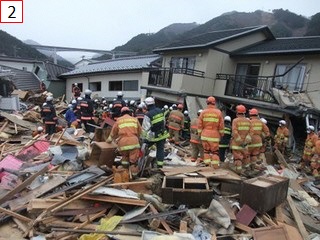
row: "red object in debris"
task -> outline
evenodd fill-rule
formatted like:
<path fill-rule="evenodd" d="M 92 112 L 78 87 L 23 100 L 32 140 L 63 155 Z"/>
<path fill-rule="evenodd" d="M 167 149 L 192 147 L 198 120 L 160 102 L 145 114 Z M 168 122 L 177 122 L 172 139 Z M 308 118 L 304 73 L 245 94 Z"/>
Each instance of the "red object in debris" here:
<path fill-rule="evenodd" d="M 26 161 L 30 160 L 44 152 L 47 151 L 50 145 L 51 144 L 47 141 L 37 141 L 32 145 L 28 147 L 21 150 L 17 156 L 20 159 Z"/>
<path fill-rule="evenodd" d="M 257 212 L 247 205 L 245 203 L 242 208 L 240 210 L 236 215 L 236 217 L 237 221 L 247 226 L 248 226 L 257 214 Z"/>

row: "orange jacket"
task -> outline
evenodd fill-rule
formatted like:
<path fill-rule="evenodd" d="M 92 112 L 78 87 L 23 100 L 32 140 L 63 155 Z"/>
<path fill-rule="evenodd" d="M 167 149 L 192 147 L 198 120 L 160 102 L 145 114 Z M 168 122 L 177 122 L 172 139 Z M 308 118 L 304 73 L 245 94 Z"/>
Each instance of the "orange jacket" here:
<path fill-rule="evenodd" d="M 233 120 L 232 123 L 232 135 L 231 148 L 234 149 L 239 149 L 239 145 L 240 146 L 243 144 L 247 144 L 251 142 L 250 130 L 251 128 L 251 121 L 243 116 L 239 116 Z"/>
<path fill-rule="evenodd" d="M 316 153 L 319 157 L 320 155 L 320 139 L 319 137 L 315 143 L 315 155 Z"/>
<path fill-rule="evenodd" d="M 115 139 L 118 145 L 118 147 L 120 151 L 131 150 L 136 148 L 140 148 L 139 138 L 141 134 L 142 130 L 141 126 L 137 119 L 137 118 L 131 116 L 127 114 L 123 116 L 119 117 L 113 126 L 110 134 L 108 138 L 108 140 L 113 139 Z"/>
<path fill-rule="evenodd" d="M 198 131 L 198 122 L 199 122 L 198 118 L 199 117 L 195 118 L 191 121 L 190 126 L 190 142 L 197 144 L 201 143 L 200 142 L 200 137 Z"/>
<path fill-rule="evenodd" d="M 179 131 L 183 128 L 184 124 L 184 116 L 182 112 L 178 110 L 172 110 L 168 118 L 168 128 L 178 131 Z"/>
<path fill-rule="evenodd" d="M 277 129 L 276 134 L 274 138 L 274 139 L 276 143 L 280 143 L 284 142 L 283 143 L 288 141 L 289 133 L 289 131 L 287 127 L 283 126 L 279 127 Z"/>
<path fill-rule="evenodd" d="M 250 135 L 252 139 L 251 144 L 250 143 L 249 147 L 261 147 L 262 145 L 262 140 L 266 137 L 270 136 L 270 132 L 269 129 L 258 117 L 254 116 L 252 116 L 250 121 L 251 121 Z"/>
<path fill-rule="evenodd" d="M 206 141 L 219 143 L 220 139 L 224 134 L 224 121 L 223 117 L 222 112 L 213 105 L 208 105 L 206 109 L 202 111 L 199 117 L 198 128 L 198 132 L 201 136 L 201 140 Z"/>
<path fill-rule="evenodd" d="M 313 154 L 315 150 L 316 142 L 318 139 L 318 135 L 316 133 L 312 132 L 310 132 L 307 136 L 306 140 L 305 141 L 304 150 L 304 154 L 309 155 Z"/>

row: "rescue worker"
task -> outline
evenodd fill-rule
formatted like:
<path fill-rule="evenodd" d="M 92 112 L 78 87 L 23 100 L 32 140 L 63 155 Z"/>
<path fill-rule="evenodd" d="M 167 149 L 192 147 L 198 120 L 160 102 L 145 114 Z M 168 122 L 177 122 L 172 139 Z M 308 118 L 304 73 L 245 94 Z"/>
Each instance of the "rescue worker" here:
<path fill-rule="evenodd" d="M 122 107 L 126 106 L 126 104 L 124 100 L 123 99 L 123 92 L 119 91 L 117 94 L 117 98 L 113 101 L 112 114 L 113 119 L 116 120 L 119 116 L 120 118 L 121 112 Z"/>
<path fill-rule="evenodd" d="M 307 138 L 306 138 L 304 147 L 302 159 L 300 164 L 300 168 L 302 169 L 306 168 L 307 170 L 310 166 L 310 163 L 315 151 L 316 141 L 318 140 L 318 136 L 315 132 L 315 130 L 314 126 L 311 125 L 307 127 Z"/>
<path fill-rule="evenodd" d="M 46 133 L 49 135 L 51 135 L 56 132 L 56 124 L 58 119 L 57 117 L 55 108 L 52 102 L 53 101 L 53 97 L 52 96 L 48 96 L 46 99 L 46 101 L 43 105 L 41 111 L 41 117 L 43 118 L 43 122 L 45 125 L 46 129 Z"/>
<path fill-rule="evenodd" d="M 165 141 L 169 136 L 169 135 L 165 127 L 165 121 L 163 113 L 161 109 L 155 106 L 155 102 L 153 98 L 148 96 L 145 100 L 146 108 L 147 106 L 147 111 L 144 117 L 142 126 L 143 134 L 142 134 L 145 140 L 150 143 L 156 145 L 156 163 L 158 168 L 162 168 L 164 163 L 163 164 L 164 158 L 164 147 Z"/>
<path fill-rule="evenodd" d="M 202 111 L 202 109 L 199 109 L 197 113 L 197 117 L 193 119 L 192 120 L 190 124 L 190 132 L 191 156 L 191 161 L 195 163 L 198 159 L 201 163 L 203 160 L 204 156 L 204 152 L 200 137 L 199 133 L 198 132 L 198 121 L 200 114 Z M 198 158 L 199 154 L 200 155 L 199 159 Z"/>
<path fill-rule="evenodd" d="M 276 134 L 274 138 L 274 143 L 275 141 L 274 148 L 279 150 L 282 154 L 285 154 L 286 147 L 288 142 L 289 135 L 289 131 L 287 127 L 286 126 L 286 121 L 284 120 L 280 120 L 279 123 L 279 125 L 277 129 Z"/>
<path fill-rule="evenodd" d="M 229 116 L 225 116 L 224 119 L 224 134 L 222 138 L 220 139 L 219 146 L 219 155 L 220 161 L 224 162 L 225 160 L 226 155 L 226 151 L 229 149 L 230 145 L 230 141 L 232 132 L 231 125 L 231 117 Z"/>
<path fill-rule="evenodd" d="M 236 117 L 232 122 L 232 131 L 231 148 L 233 156 L 234 161 L 235 171 L 238 173 L 242 173 L 242 166 L 244 165 L 249 166 L 250 160 L 249 158 L 247 145 L 251 143 L 250 128 L 251 124 L 250 120 L 245 117 L 246 109 L 244 105 L 237 105 L 236 108 Z"/>
<path fill-rule="evenodd" d="M 186 110 L 183 112 L 184 116 L 184 126 L 182 130 L 182 139 L 185 140 L 189 140 L 190 138 L 190 124 L 191 120 L 189 114 L 190 113 Z"/>
<path fill-rule="evenodd" d="M 135 116 L 136 109 L 137 109 L 135 100 L 131 100 L 129 103 L 129 108 L 131 112 L 131 116 Z"/>
<path fill-rule="evenodd" d="M 142 125 L 142 124 L 144 117 L 145 114 L 143 110 L 143 105 L 144 104 L 140 103 L 137 108 L 135 112 L 135 116 L 138 120 L 141 125 Z"/>
<path fill-rule="evenodd" d="M 46 87 L 46 86 L 43 80 L 40 82 L 40 90 L 41 92 L 45 92 L 47 90 Z"/>
<path fill-rule="evenodd" d="M 310 168 L 311 166 L 312 174 L 316 179 L 317 181 L 320 177 L 319 173 L 320 169 L 320 130 L 318 133 L 318 138 L 316 142 L 315 141 L 314 153 L 313 157 L 311 159 Z"/>
<path fill-rule="evenodd" d="M 78 125 L 77 118 L 74 111 L 73 106 L 74 105 L 70 104 L 68 106 L 68 110 L 66 111 L 65 118 L 66 122 L 67 120 L 68 126 L 69 127 L 77 128 Z"/>
<path fill-rule="evenodd" d="M 122 157 L 121 164 L 123 168 L 128 169 L 131 173 L 133 177 L 137 176 L 139 171 L 138 166 L 138 162 L 140 151 L 140 145 L 139 141 L 142 130 L 141 126 L 138 120 L 134 117 L 130 116 L 130 109 L 127 107 L 123 107 L 121 110 L 121 115 L 116 121 L 112 128 L 112 129 L 107 140 L 110 143 L 113 139 L 117 143 L 119 151 Z"/>
<path fill-rule="evenodd" d="M 263 139 L 268 138 L 270 137 L 270 133 L 268 128 L 261 120 L 258 116 L 259 114 L 258 110 L 254 108 L 253 108 L 249 110 L 249 113 L 251 124 L 250 134 L 251 138 L 251 142 L 248 146 L 248 150 L 250 159 L 250 166 L 252 170 L 256 170 L 254 169 L 260 170 L 257 165 L 257 164 L 261 164 L 261 161 L 257 162 L 259 156 L 261 152 L 261 149 L 263 145 Z"/>
<path fill-rule="evenodd" d="M 82 97 L 78 97 L 76 101 L 77 103 L 76 102 L 76 107 L 74 108 L 74 112 L 76 116 L 78 124 L 78 126 L 81 126 L 82 122 L 81 121 L 81 109 L 80 104 L 83 99 Z"/>
<path fill-rule="evenodd" d="M 170 112 L 168 105 L 164 105 L 162 109 L 165 117 L 167 119 L 168 116 Z"/>
<path fill-rule="evenodd" d="M 183 106 L 182 104 L 178 104 L 176 111 L 175 109 L 170 112 L 167 122 L 169 131 L 170 138 L 169 141 L 172 142 L 173 142 L 178 145 L 180 144 L 180 132 L 183 128 L 184 124 L 184 116 L 182 112 L 183 108 Z"/>
<path fill-rule="evenodd" d="M 224 122 L 222 112 L 215 107 L 216 102 L 215 97 L 211 96 L 206 99 L 207 108 L 202 111 L 199 117 L 198 128 L 198 133 L 200 134 L 203 148 L 204 150 L 204 158 L 203 162 L 207 165 L 211 165 L 214 169 L 219 168 L 220 163 L 219 154 L 219 143 L 221 138 L 224 134 Z"/>
<path fill-rule="evenodd" d="M 75 83 L 72 89 L 72 93 L 73 93 L 75 99 L 78 99 L 76 98 L 80 97 L 81 93 L 81 91 L 79 87 L 78 88 L 78 83 Z"/>
<path fill-rule="evenodd" d="M 86 89 L 84 93 L 85 93 L 85 97 L 80 102 L 81 120 L 82 123 L 84 124 L 85 130 L 88 133 L 94 132 L 94 130 L 95 130 L 93 126 L 88 125 L 88 123 L 90 124 L 94 124 L 93 117 L 94 110 L 93 103 L 92 99 L 91 98 L 92 91 L 88 89 Z"/>
<path fill-rule="evenodd" d="M 271 135 L 267 136 L 266 136 L 262 138 L 262 147 L 260 149 L 260 153 L 258 158 L 259 160 L 257 161 L 265 162 L 266 160 L 265 152 L 266 152 L 268 146 L 271 146 Z M 264 129 L 265 127 L 270 134 L 269 126 L 268 128 L 267 124 L 267 120 L 264 118 L 260 118 L 261 121 L 264 125 Z"/>

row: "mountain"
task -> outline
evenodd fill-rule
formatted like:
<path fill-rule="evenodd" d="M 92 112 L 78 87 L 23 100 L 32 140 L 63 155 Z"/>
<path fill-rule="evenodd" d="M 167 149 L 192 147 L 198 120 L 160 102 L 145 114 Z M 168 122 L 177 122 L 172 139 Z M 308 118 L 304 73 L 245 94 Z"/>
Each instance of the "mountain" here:
<path fill-rule="evenodd" d="M 320 35 L 320 30 L 319 26 L 320 22 L 320 13 L 315 14 L 311 19 L 291 12 L 287 10 L 280 9 L 276 9 L 271 12 L 267 12 L 259 10 L 250 13 L 233 11 L 225 13 L 203 24 L 199 25 L 195 23 L 178 23 L 170 25 L 153 34 L 140 34 L 134 37 L 125 44 L 117 47 L 113 51 L 131 51 L 136 52 L 139 54 L 148 54 L 153 52 L 151 51 L 157 47 L 169 44 L 170 42 L 177 41 L 197 35 L 213 31 L 231 29 L 262 25 L 268 25 L 275 37 L 294 37 L 312 35 Z M 103 55 L 98 59 L 105 59 L 110 56 Z"/>
<path fill-rule="evenodd" d="M 63 66 L 70 67 L 74 67 L 74 65 L 64 58 L 57 54 L 57 60 L 58 64 Z M 47 56 L 47 57 L 51 59 L 54 53 L 52 52 L 54 51 L 40 49 L 36 51 L 38 51 L 43 54 Z M 24 44 L 40 45 L 42 45 L 33 40 L 29 39 L 22 42 L 26 43 Z"/>
<path fill-rule="evenodd" d="M 35 59 L 40 61 L 44 61 L 48 60 L 53 62 L 53 60 L 49 57 L 35 49 L 26 44 L 20 40 L 16 38 L 4 31 L 0 30 L 0 55 L 10 56 L 15 57 L 26 58 Z M 58 59 L 58 64 L 64 66 L 69 67 L 74 66 L 69 62 L 65 61 L 59 61 Z"/>

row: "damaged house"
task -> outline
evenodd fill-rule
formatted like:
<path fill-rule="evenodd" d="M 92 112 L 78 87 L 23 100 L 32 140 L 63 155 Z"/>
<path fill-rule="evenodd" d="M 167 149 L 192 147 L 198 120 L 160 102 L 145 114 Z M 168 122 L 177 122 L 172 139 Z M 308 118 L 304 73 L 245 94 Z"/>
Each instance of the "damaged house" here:
<path fill-rule="evenodd" d="M 183 39 L 160 48 L 154 49 L 155 53 L 162 55 L 163 60 L 161 69 L 149 71 L 142 80 L 142 88 L 147 89 L 147 95 L 153 95 L 161 104 L 168 103 L 185 102 L 191 114 L 195 115 L 197 109 L 205 107 L 205 98 L 211 95 L 215 96 L 221 109 L 227 114 L 233 116 L 236 104 L 243 104 L 249 108 L 256 107 L 262 116 L 275 123 L 280 119 L 284 119 L 289 123 L 289 127 L 296 126 L 300 128 L 310 124 L 319 127 L 320 107 L 319 95 L 320 85 L 319 77 L 320 73 L 319 65 L 320 61 L 320 36 L 306 37 L 276 38 L 267 26 L 256 26 L 237 29 L 216 31 L 198 35 L 188 39 Z"/>

